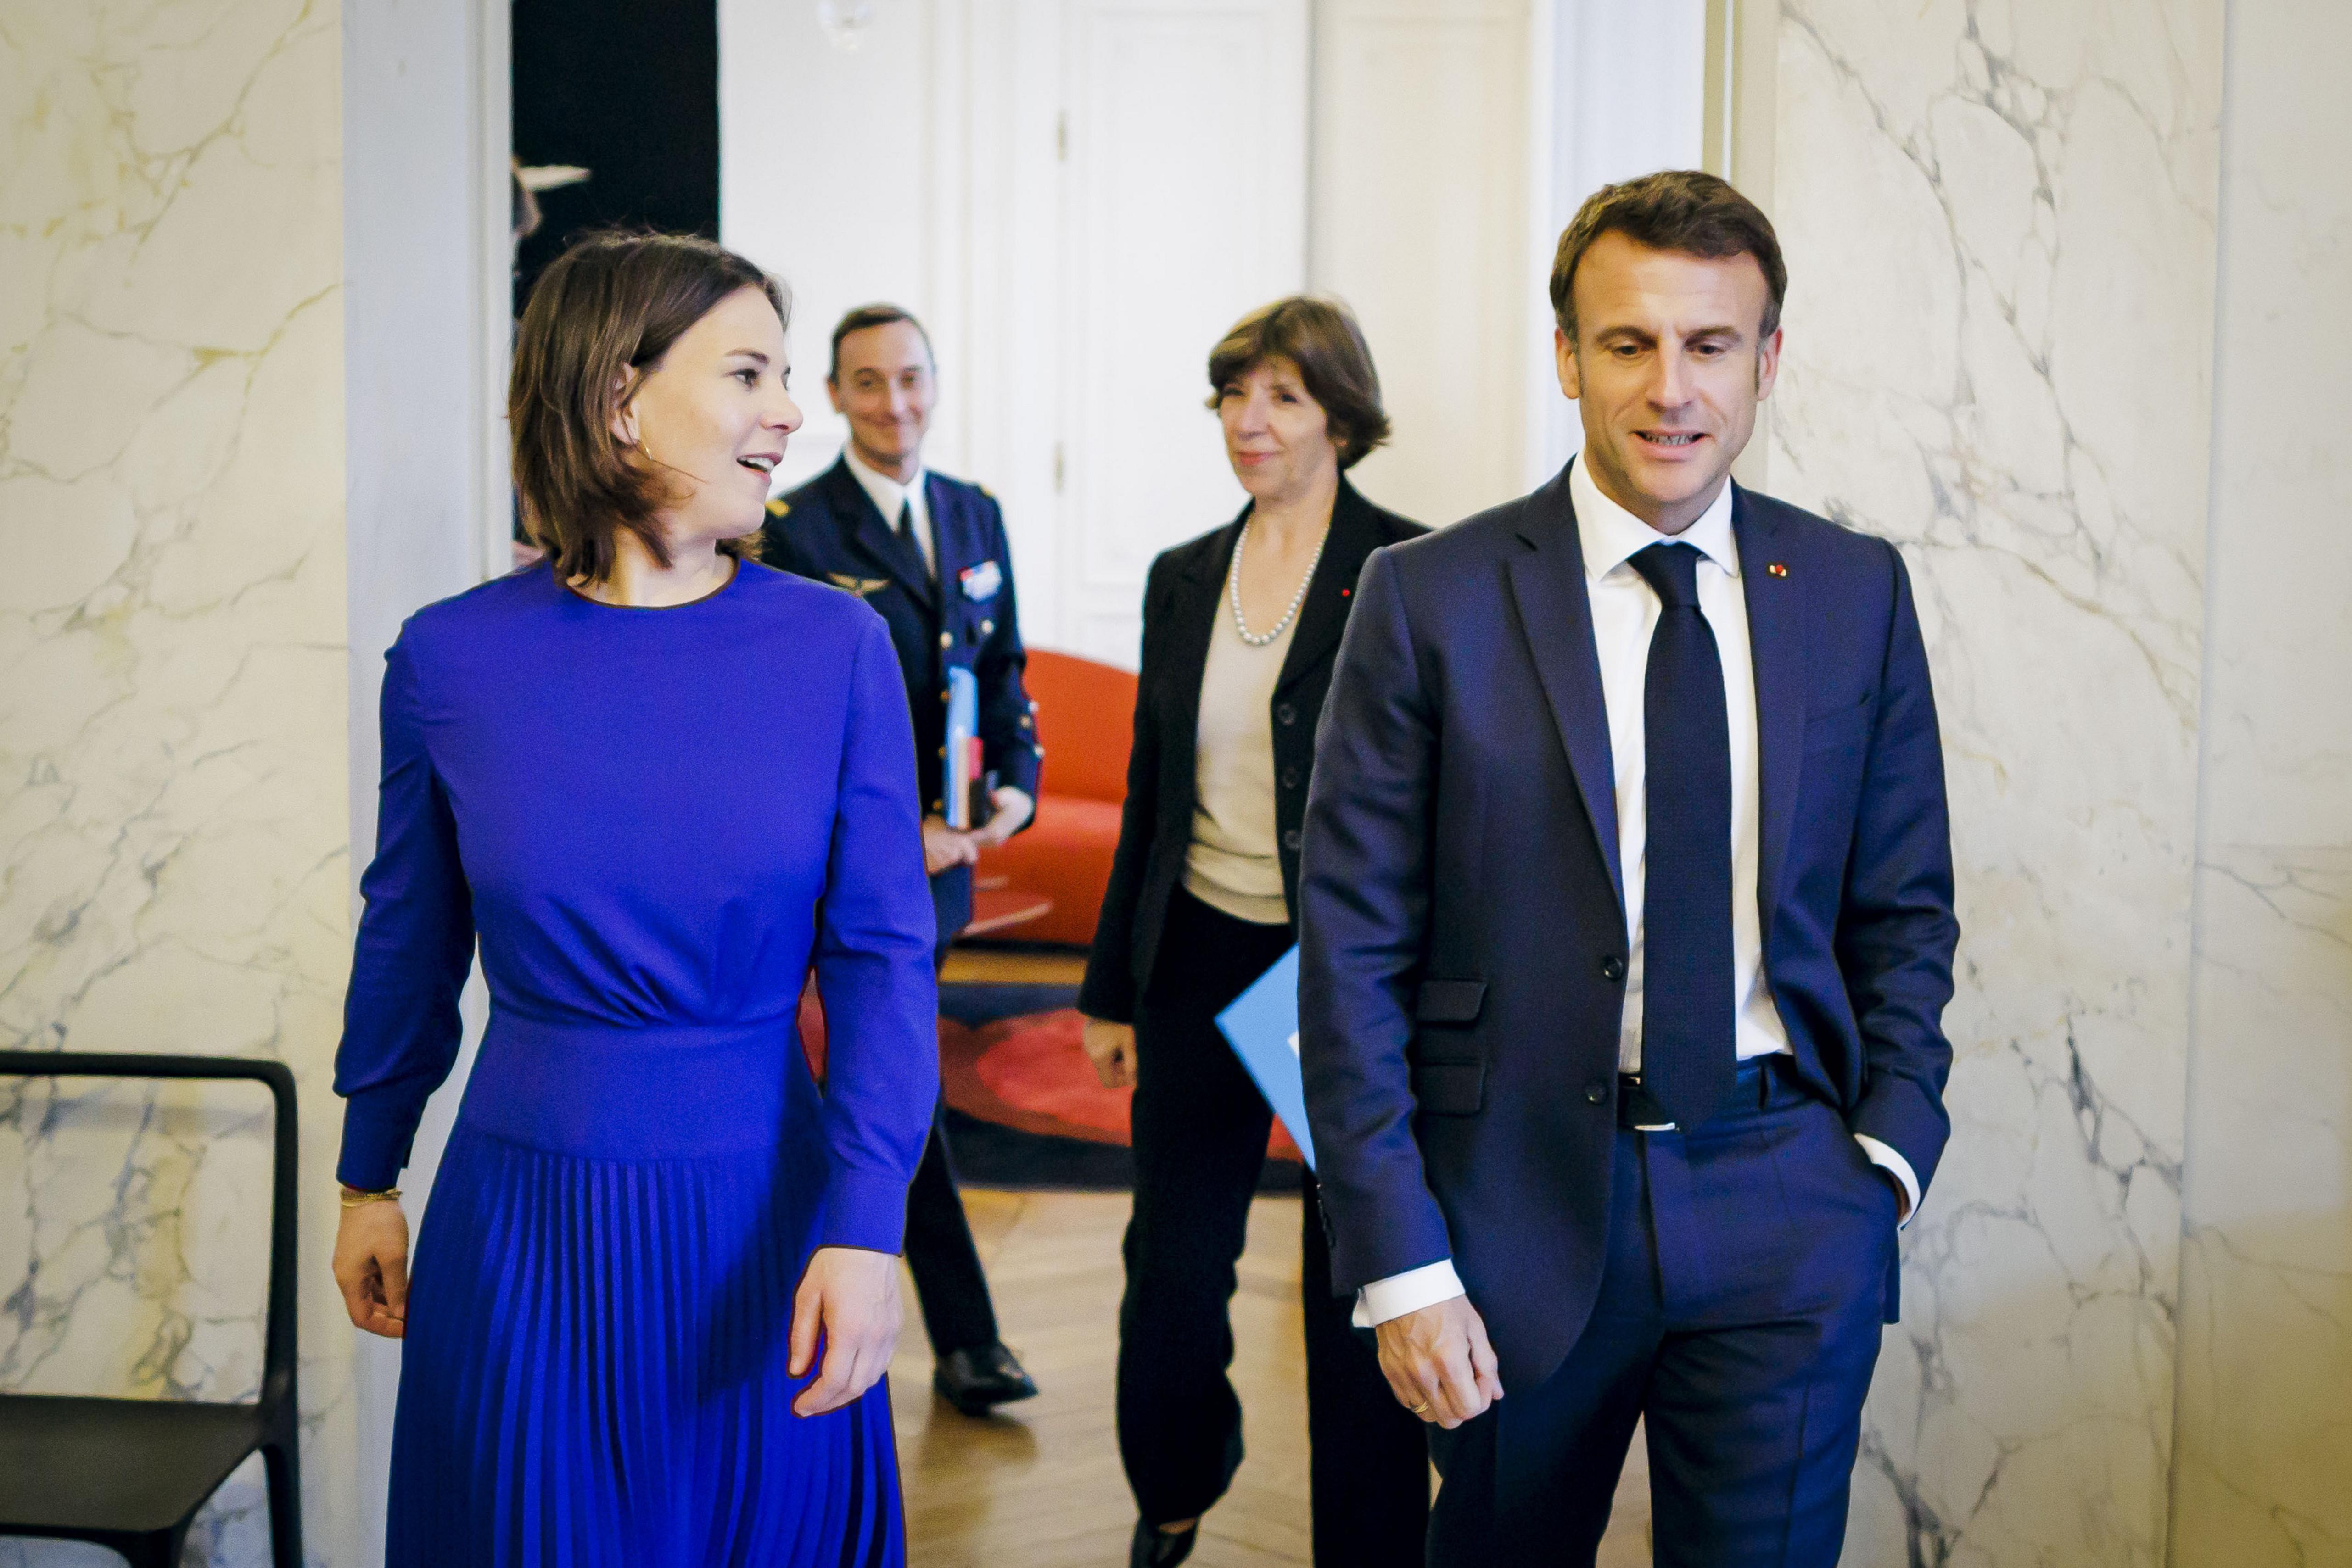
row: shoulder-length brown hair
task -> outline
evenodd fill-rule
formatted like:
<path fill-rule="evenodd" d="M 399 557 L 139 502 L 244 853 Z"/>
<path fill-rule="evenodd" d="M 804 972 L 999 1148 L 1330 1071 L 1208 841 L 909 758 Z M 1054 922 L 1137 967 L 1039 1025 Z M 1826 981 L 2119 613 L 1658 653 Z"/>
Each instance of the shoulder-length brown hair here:
<path fill-rule="evenodd" d="M 602 581 L 614 569 L 616 534 L 630 531 L 666 567 L 670 559 L 655 516 L 673 499 L 657 471 L 636 463 L 614 431 L 615 420 L 649 371 L 684 333 L 723 299 L 744 287 L 759 288 L 789 326 L 789 297 L 782 285 L 749 260 L 709 240 L 693 235 L 607 231 L 583 237 L 549 266 L 533 286 L 518 330 L 509 396 L 513 478 L 527 530 L 550 556 L 558 577 Z"/>
<path fill-rule="evenodd" d="M 1329 436 L 1338 450 L 1338 465 L 1343 472 L 1390 438 L 1391 423 L 1382 405 L 1379 381 L 1367 341 L 1352 313 L 1337 300 L 1294 295 L 1259 308 L 1242 318 L 1211 350 L 1207 369 L 1212 391 L 1206 406 L 1216 411 L 1226 390 L 1265 360 L 1279 357 L 1296 364 L 1306 390 L 1326 412 Z"/>

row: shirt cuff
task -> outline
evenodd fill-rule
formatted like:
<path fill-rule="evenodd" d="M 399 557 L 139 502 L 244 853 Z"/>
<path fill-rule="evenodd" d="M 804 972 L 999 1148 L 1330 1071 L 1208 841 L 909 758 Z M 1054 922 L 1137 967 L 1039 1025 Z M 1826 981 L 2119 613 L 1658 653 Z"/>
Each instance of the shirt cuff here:
<path fill-rule="evenodd" d="M 1416 1311 L 1466 1294 L 1450 1258 L 1369 1283 L 1360 1291 L 1351 1321 L 1355 1327 L 1370 1328 Z"/>
<path fill-rule="evenodd" d="M 1892 1174 L 1903 1188 L 1906 1200 L 1898 1227 L 1906 1226 L 1917 1211 L 1921 1196 L 1919 1186 L 1912 1166 L 1901 1154 L 1881 1140 L 1860 1133 L 1853 1135 L 1872 1162 Z"/>

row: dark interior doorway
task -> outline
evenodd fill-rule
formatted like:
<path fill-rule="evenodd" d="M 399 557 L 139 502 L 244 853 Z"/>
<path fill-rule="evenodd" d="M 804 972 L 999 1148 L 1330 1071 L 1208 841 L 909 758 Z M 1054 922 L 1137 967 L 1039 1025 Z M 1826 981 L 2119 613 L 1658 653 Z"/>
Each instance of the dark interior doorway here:
<path fill-rule="evenodd" d="M 525 166 L 574 165 L 590 172 L 586 180 L 540 193 L 541 226 L 518 247 L 515 300 L 518 314 L 532 279 L 581 231 L 611 225 L 638 225 L 718 236 L 719 134 L 716 0 L 512 0 L 512 145 L 517 162 Z"/>

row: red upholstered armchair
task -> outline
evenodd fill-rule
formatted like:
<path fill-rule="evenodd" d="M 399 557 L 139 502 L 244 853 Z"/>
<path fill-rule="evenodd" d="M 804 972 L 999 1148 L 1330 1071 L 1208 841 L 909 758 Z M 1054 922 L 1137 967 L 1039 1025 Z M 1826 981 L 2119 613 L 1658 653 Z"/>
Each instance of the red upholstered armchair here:
<path fill-rule="evenodd" d="M 1137 693 L 1137 677 L 1118 668 L 1067 654 L 1033 649 L 1028 657 L 1024 685 L 1038 707 L 1037 725 L 1044 751 L 1035 822 L 1025 831 L 982 855 L 977 873 L 982 883 L 1000 877 L 1013 888 L 1051 898 L 1049 914 L 1005 933 L 1021 941 L 1087 946 L 1092 940 L 1119 833 Z"/>

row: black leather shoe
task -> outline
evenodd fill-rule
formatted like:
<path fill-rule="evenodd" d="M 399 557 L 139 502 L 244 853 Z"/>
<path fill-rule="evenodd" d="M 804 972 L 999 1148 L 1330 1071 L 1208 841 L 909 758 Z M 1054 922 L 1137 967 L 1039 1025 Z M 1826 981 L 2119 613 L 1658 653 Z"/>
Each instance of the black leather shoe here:
<path fill-rule="evenodd" d="M 968 1416 L 986 1416 L 993 1406 L 1034 1396 L 1038 1388 L 1008 1348 L 1000 1343 L 978 1349 L 959 1349 L 939 1359 L 932 1383 L 937 1395 Z"/>
<path fill-rule="evenodd" d="M 1130 1547 L 1129 1568 L 1173 1568 L 1190 1556 L 1199 1534 L 1199 1524 L 1184 1531 L 1163 1531 L 1145 1521 L 1138 1521 Z"/>

